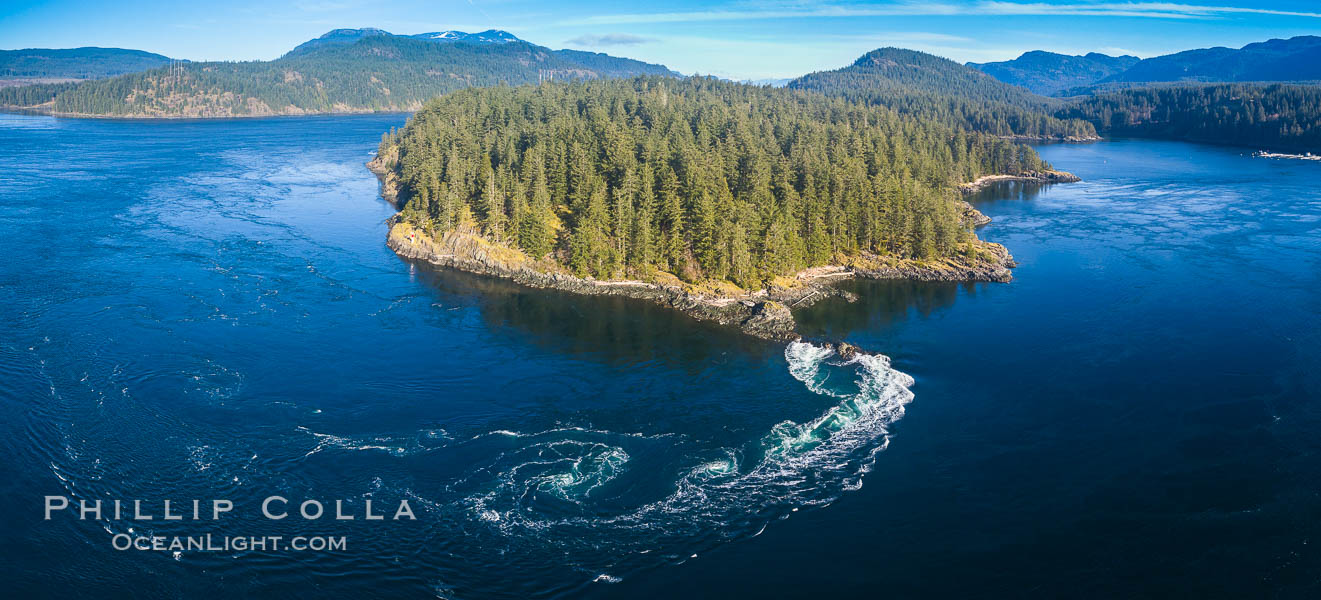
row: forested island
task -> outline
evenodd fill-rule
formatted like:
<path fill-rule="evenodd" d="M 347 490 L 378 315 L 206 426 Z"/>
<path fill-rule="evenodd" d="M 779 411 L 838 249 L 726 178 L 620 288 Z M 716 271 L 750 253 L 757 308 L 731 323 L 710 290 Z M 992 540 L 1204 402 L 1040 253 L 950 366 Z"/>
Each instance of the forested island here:
<path fill-rule="evenodd" d="M 402 207 L 390 230 L 389 243 L 399 254 L 451 267 L 508 277 L 530 285 L 644 297 L 670 304 L 699 317 L 738 325 L 757 335 L 782 338 L 795 336 L 789 306 L 836 293 L 816 282 L 847 276 L 996 281 L 1009 280 L 1010 254 L 1001 246 L 978 239 L 955 185 L 994 173 L 1060 179 L 1027 145 L 901 114 L 885 106 L 806 92 L 694 78 L 644 77 L 519 87 L 469 88 L 431 101 L 400 130 L 384 136 L 371 167 L 381 177 L 384 196 Z"/>

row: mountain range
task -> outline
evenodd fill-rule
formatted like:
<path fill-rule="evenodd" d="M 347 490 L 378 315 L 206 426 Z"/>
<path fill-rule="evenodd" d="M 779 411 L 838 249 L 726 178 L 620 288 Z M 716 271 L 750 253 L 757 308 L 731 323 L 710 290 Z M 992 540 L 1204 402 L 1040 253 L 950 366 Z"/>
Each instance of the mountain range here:
<path fill-rule="evenodd" d="M 1260 86 L 1257 81 L 1321 81 L 1321 37 L 1304 36 L 1251 44 L 1238 49 L 1208 48 L 1146 59 L 1093 53 L 1075 57 L 1038 50 L 1001 63 L 963 64 L 914 50 L 882 48 L 868 52 L 843 68 L 812 73 L 787 81 L 788 88 L 823 93 L 863 105 L 879 105 L 922 122 L 937 123 L 956 131 L 1017 139 L 1088 140 L 1110 133 L 1251 144 L 1261 147 L 1314 149 L 1321 129 L 1321 88 L 1314 86 Z M 0 105 L 71 115 L 126 117 L 220 117 L 416 111 L 432 98 L 469 87 L 534 84 L 545 81 L 652 76 L 682 77 L 665 66 L 591 52 L 552 49 L 526 42 L 505 31 L 443 31 L 401 36 L 376 28 L 332 30 L 271 61 L 190 63 L 140 51 L 95 48 L 7 51 L 0 54 L 0 85 L 6 74 L 28 84 L 42 76 L 55 83 L 0 87 Z"/>
<path fill-rule="evenodd" d="M 1073 56 L 1037 50 L 1025 53 L 1015 60 L 982 64 L 968 63 L 969 67 L 977 69 L 1001 81 L 1025 88 L 1040 95 L 1053 95 L 1066 90 L 1090 85 L 1127 70 L 1142 60 L 1135 56 L 1111 56 L 1095 52 L 1080 56 Z"/>
<path fill-rule="evenodd" d="M 1026 88 L 1038 94 L 1068 96 L 1163 83 L 1200 82 L 1304 82 L 1321 80 L 1321 36 L 1299 36 L 1249 44 L 1237 49 L 1222 47 L 1190 50 L 1146 59 L 1091 53 L 1081 56 L 1072 56 L 1042 51 L 1028 52 L 1013 60 L 969 65 L 1007 83 Z"/>
<path fill-rule="evenodd" d="M 474 34 L 452 31 L 403 36 L 377 29 L 337 29 L 299 46 L 274 61 L 182 63 L 69 86 L 53 86 L 11 95 L 64 114 L 136 117 L 220 117 L 418 110 L 427 99 L 469 86 L 516 85 L 552 80 L 652 75 L 680 76 L 666 67 L 598 53 L 570 50 L 553 50 L 523 41 L 504 31 L 492 30 Z"/>
<path fill-rule="evenodd" d="M 901 113 L 967 130 L 978 131 L 1006 137 L 1064 139 L 1094 138 L 1096 133 L 1090 124 L 1082 121 L 1057 119 L 1049 113 L 1063 104 L 1061 100 L 1034 94 L 1023 88 L 1003 82 L 980 71 L 947 59 L 921 52 L 897 48 L 882 48 L 864 54 L 850 65 L 836 70 L 812 73 L 790 81 L 787 88 L 810 90 L 871 104 L 881 104 Z"/>
<path fill-rule="evenodd" d="M 410 35 L 398 35 L 376 28 L 363 28 L 359 29 L 336 29 L 299 45 L 284 56 L 294 56 L 320 48 L 348 45 L 367 37 L 381 36 L 386 37 L 404 37 L 440 43 L 467 42 L 472 43 L 503 43 L 524 41 L 505 31 L 492 29 L 477 33 L 469 33 L 458 31 L 433 32 Z"/>

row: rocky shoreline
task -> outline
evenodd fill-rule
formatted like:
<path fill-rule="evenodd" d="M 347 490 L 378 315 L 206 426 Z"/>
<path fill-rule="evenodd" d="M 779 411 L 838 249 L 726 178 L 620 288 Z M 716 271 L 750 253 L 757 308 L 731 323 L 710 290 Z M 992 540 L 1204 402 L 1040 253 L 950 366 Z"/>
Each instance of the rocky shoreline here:
<path fill-rule="evenodd" d="M 697 319 L 736 327 L 752 336 L 776 340 L 799 339 L 791 308 L 802 308 L 826 298 L 841 297 L 853 302 L 856 296 L 832 285 L 836 281 L 853 278 L 880 279 L 906 279 L 926 281 L 1009 281 L 1013 259 L 1001 244 L 985 244 L 986 258 L 976 262 L 951 260 L 929 263 L 874 257 L 860 257 L 849 264 L 812 268 L 797 274 L 787 286 L 774 285 L 768 288 L 737 295 L 714 295 L 682 282 L 660 283 L 631 280 L 601 280 L 577 277 L 546 261 L 534 261 L 516 250 L 494 244 L 470 232 L 450 231 L 437 240 L 396 217 L 391 219 L 387 245 L 402 257 L 436 266 L 507 279 L 533 288 L 549 288 L 589 295 L 612 295 L 647 300 L 677 309 Z"/>
<path fill-rule="evenodd" d="M 455 231 L 446 233 L 438 241 L 430 238 L 411 225 L 395 218 L 391 221 L 387 244 L 400 256 L 440 267 L 456 269 L 472 273 L 503 278 L 534 288 L 550 288 L 588 295 L 616 295 L 652 301 L 684 312 L 697 319 L 735 326 L 748 333 L 761 338 L 783 340 L 798 339 L 790 305 L 805 305 L 825 297 L 843 295 L 840 290 L 823 286 L 803 286 L 800 290 L 764 291 L 744 297 L 721 297 L 699 294 L 681 285 L 666 285 L 637 281 L 601 281 L 552 270 L 506 248 L 494 245 L 473 234 Z"/>
<path fill-rule="evenodd" d="M 788 278 L 780 278 L 768 288 L 731 295 L 688 284 L 669 275 L 670 281 L 604 280 L 577 277 L 550 260 L 535 260 L 515 249 L 490 242 L 474 232 L 450 231 L 436 239 L 397 216 L 390 218 L 387 245 L 401 257 L 440 267 L 507 279 L 532 288 L 549 288 L 590 295 L 615 295 L 651 301 L 679 310 L 697 319 L 735 327 L 750 335 L 771 340 L 799 340 L 792 311 L 835 296 L 854 302 L 856 296 L 832 284 L 845 279 L 905 279 L 923 281 L 963 281 L 1008 282 L 1013 278 L 1010 270 L 1016 265 L 1007 249 L 999 244 L 980 241 L 973 256 L 926 261 L 867 255 L 845 258 L 842 264 L 809 268 Z M 399 209 L 398 183 L 392 171 L 384 167 L 389 157 L 375 157 L 367 166 L 381 181 L 381 196 Z"/>
<path fill-rule="evenodd" d="M 1049 135 L 1005 135 L 1001 136 L 995 136 L 1000 139 L 1026 143 L 1031 143 L 1035 142 L 1040 143 L 1088 143 L 1104 140 L 1099 136 L 1061 136 L 1057 135 L 1053 136 Z"/>
<path fill-rule="evenodd" d="M 963 194 L 971 194 L 981 190 L 997 182 L 1008 181 L 1035 182 L 1044 184 L 1067 183 L 1081 182 L 1081 178 L 1069 172 L 1054 170 L 1047 170 L 1043 171 L 1030 171 L 1017 175 L 991 175 L 983 176 L 972 182 L 961 184 L 957 187 Z"/>
<path fill-rule="evenodd" d="M 971 204 L 965 200 L 961 200 L 962 210 L 962 215 L 967 221 L 971 223 L 974 228 L 979 228 L 992 222 L 991 218 L 978 210 Z"/>

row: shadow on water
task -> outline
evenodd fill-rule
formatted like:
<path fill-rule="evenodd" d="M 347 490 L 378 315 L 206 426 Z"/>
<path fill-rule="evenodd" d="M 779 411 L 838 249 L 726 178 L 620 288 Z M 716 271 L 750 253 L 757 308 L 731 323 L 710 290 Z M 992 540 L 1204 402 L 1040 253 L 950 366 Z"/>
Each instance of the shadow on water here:
<path fill-rule="evenodd" d="M 968 295 L 974 295 L 979 286 L 995 284 L 943 282 L 926 282 L 899 280 L 854 280 L 839 283 L 837 287 L 857 294 L 858 300 L 849 302 L 841 298 L 831 298 L 794 312 L 800 333 L 810 339 L 845 340 L 852 331 L 886 329 L 893 324 L 914 317 L 926 318 L 952 307 L 961 290 Z"/>
<path fill-rule="evenodd" d="M 966 197 L 967 201 L 988 214 L 993 214 L 995 204 L 999 203 L 1031 200 L 1050 187 L 1050 184 L 1044 184 L 1036 182 L 1012 181 L 1000 181 L 992 184 Z"/>
<path fill-rule="evenodd" d="M 461 298 L 463 303 L 478 306 L 482 319 L 494 330 L 511 329 L 539 346 L 581 358 L 619 364 L 659 362 L 673 368 L 698 370 L 714 362 L 720 363 L 732 353 L 742 358 L 757 361 L 783 353 L 783 344 L 747 336 L 732 328 L 695 320 L 682 312 L 644 300 L 613 296 L 588 296 L 558 290 L 530 288 L 507 280 L 442 268 L 401 258 L 414 267 L 422 280 L 440 293 Z"/>
<path fill-rule="evenodd" d="M 679 311 L 644 300 L 612 296 L 587 296 L 558 290 L 529 288 L 511 281 L 442 268 L 402 259 L 416 267 L 421 279 L 441 294 L 455 296 L 479 307 L 482 320 L 493 329 L 511 329 L 539 346 L 581 358 L 619 364 L 659 362 L 673 368 L 697 370 L 732 353 L 755 362 L 783 352 L 783 343 L 754 338 L 729 327 L 696 320 Z M 855 293 L 859 299 L 851 303 L 841 298 L 831 298 L 794 312 L 801 334 L 808 339 L 831 341 L 845 340 L 854 331 L 882 329 L 913 317 L 928 318 L 953 306 L 960 293 L 972 296 L 989 283 L 852 280 L 838 283 L 839 288 Z"/>
<path fill-rule="evenodd" d="M 794 312 L 800 333 L 810 339 L 841 340 L 855 332 L 885 330 L 897 323 L 916 317 L 925 319 L 951 308 L 961 293 L 970 298 L 991 286 L 1004 285 L 996 283 L 960 282 L 930 282 L 899 280 L 853 280 L 839 283 L 839 287 L 856 294 L 859 300 L 851 303 L 839 298 L 832 298 Z M 969 202 L 987 214 L 999 213 L 995 205 L 1035 200 L 1049 188 L 1049 184 L 1015 181 L 1002 181 L 990 185 L 966 198 Z"/>

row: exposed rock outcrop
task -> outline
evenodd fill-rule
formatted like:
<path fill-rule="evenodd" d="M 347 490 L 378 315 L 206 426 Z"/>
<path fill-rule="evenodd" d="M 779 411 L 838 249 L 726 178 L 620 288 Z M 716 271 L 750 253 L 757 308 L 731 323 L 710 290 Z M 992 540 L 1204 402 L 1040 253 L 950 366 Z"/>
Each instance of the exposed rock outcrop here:
<path fill-rule="evenodd" d="M 852 360 L 860 351 L 857 347 L 845 342 L 841 342 L 833 347 L 840 358 L 846 361 Z"/>
<path fill-rule="evenodd" d="M 962 216 L 964 220 L 975 228 L 983 226 L 992 222 L 991 218 L 981 212 L 966 201 L 960 201 L 962 204 Z"/>
<path fill-rule="evenodd" d="M 1082 181 L 1079 177 L 1069 172 L 1052 170 L 1044 171 L 1029 171 L 1016 175 L 989 175 L 981 177 L 972 182 L 958 185 L 959 190 L 966 194 L 974 193 L 994 183 L 1002 181 L 1015 181 L 1034 182 L 1051 184 L 1056 183 L 1069 183 Z"/>
<path fill-rule="evenodd" d="M 578 277 L 558 269 L 544 261 L 534 261 L 517 251 L 490 243 L 470 233 L 448 231 L 437 242 L 409 224 L 395 221 L 391 226 L 387 244 L 401 256 L 438 266 L 509 279 L 529 287 L 550 288 L 591 295 L 615 295 L 648 300 L 672 307 L 699 319 L 737 327 L 747 333 L 765 339 L 790 340 L 798 338 L 792 313 L 787 304 L 797 302 L 807 304 L 826 297 L 841 295 L 839 290 L 819 285 L 805 285 L 773 295 L 765 290 L 736 297 L 722 297 L 700 294 L 685 286 L 626 280 L 602 281 Z"/>
<path fill-rule="evenodd" d="M 403 207 L 399 197 L 399 185 L 397 173 L 388 167 L 397 159 L 398 146 L 393 144 L 385 148 L 385 154 L 378 154 L 370 161 L 366 165 L 369 170 L 376 175 L 380 184 L 380 195 L 398 210 L 402 210 Z"/>

